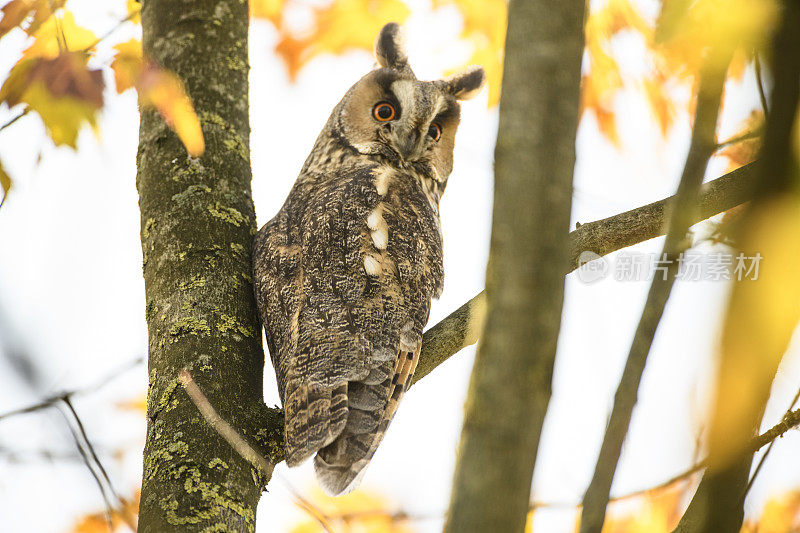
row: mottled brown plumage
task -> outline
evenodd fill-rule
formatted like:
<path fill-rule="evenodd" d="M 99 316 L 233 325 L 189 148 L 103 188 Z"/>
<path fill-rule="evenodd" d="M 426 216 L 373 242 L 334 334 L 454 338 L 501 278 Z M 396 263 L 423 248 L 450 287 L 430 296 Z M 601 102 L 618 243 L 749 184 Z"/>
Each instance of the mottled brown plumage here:
<path fill-rule="evenodd" d="M 440 295 L 443 281 L 442 246 L 438 203 L 452 168 L 453 143 L 459 119 L 459 100 L 471 96 L 484 84 L 483 70 L 474 68 L 446 80 L 424 82 L 416 79 L 408 64 L 397 24 L 386 24 L 376 40 L 376 53 L 380 66 L 356 83 L 336 106 L 280 212 L 260 230 L 255 240 L 254 267 L 256 296 L 285 411 L 286 462 L 293 467 L 316 453 L 313 465 L 322 486 L 329 494 L 340 494 L 355 486 L 382 438 L 411 379 L 419 357 L 423 328 L 428 320 L 431 299 Z M 391 118 L 387 108 L 378 113 L 376 106 L 388 103 L 394 113 Z"/>

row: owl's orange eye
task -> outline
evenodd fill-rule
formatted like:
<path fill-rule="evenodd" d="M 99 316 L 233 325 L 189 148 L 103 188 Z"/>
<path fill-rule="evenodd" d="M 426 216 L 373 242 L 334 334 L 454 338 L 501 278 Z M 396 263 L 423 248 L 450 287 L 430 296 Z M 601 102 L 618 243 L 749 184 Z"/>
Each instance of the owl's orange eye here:
<path fill-rule="evenodd" d="M 386 102 L 379 102 L 373 109 L 373 117 L 380 122 L 386 122 L 392 120 L 395 116 L 396 113 L 394 107 L 390 103 Z"/>
<path fill-rule="evenodd" d="M 428 135 L 435 141 L 438 141 L 441 135 L 441 129 L 439 125 L 435 123 L 432 123 L 429 127 L 428 131 Z"/>

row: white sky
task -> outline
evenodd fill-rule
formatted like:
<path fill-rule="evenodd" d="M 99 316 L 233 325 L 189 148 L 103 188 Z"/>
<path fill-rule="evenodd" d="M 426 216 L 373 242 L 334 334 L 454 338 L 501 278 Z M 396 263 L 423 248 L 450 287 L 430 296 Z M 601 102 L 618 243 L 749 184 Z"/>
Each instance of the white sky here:
<path fill-rule="evenodd" d="M 0 357 L 0 414 L 59 391 L 85 387 L 147 351 L 137 196 L 134 184 L 138 123 L 135 94 L 116 95 L 109 89 L 98 138 L 87 129 L 81 133 L 78 151 L 52 147 L 36 117 L 26 117 L 0 135 L 0 155 L 16 186 L 0 212 L 0 318 L 14 331 L 0 330 L 2 344 L 27 346 L 40 376 L 35 384 L 26 383 L 4 357 Z M 587 286 L 573 274 L 567 277 L 566 303 L 551 403 L 534 479 L 534 498 L 539 501 L 578 502 L 590 477 L 614 393 L 649 283 L 607 279 Z M 695 432 L 701 427 L 710 389 L 710 370 L 728 287 L 724 282 L 678 282 L 653 347 L 613 490 L 616 494 L 655 485 L 692 464 Z M 329 112 L 349 86 L 373 66 L 367 52 L 315 59 L 292 85 L 273 51 L 277 32 L 266 22 L 255 22 L 250 38 L 253 190 L 260 226 L 279 209 Z M 364 480 L 363 487 L 382 494 L 408 513 L 435 517 L 413 523 L 419 531 L 439 531 L 447 504 L 464 398 L 475 348 L 466 348 L 418 384 L 407 395 Z M 690 134 L 687 117 L 681 116 L 667 143 L 661 142 L 643 100 L 632 90 L 617 101 L 624 149 L 619 152 L 599 136 L 591 116 L 583 121 L 579 135 L 572 222 L 602 218 L 673 194 Z M 4 531 L 64 532 L 79 515 L 102 510 L 102 500 L 90 475 L 79 461 L 8 461 L 2 450 L 75 450 L 60 414 L 48 411 L 0 421 L 0 510 Z M 476 100 L 463 104 L 453 172 L 441 208 L 445 245 L 446 290 L 432 308 L 432 325 L 482 289 L 490 232 L 493 146 L 497 125 L 497 111 L 486 109 L 486 90 Z M 74 400 L 92 440 L 105 455 L 105 465 L 119 490 L 130 496 L 139 484 L 145 423 L 140 414 L 115 408 L 116 403 L 139 398 L 146 390 L 146 371 L 140 364 L 97 391 Z M 434 79 L 467 56 L 464 46 L 456 44 L 461 22 L 452 8 L 433 13 L 425 0 L 413 0 L 414 12 L 407 25 L 410 59 L 419 78 Z M 308 494 L 316 484 L 309 464 L 289 471 L 282 463 L 259 507 L 259 531 L 285 531 L 301 514 L 293 509 L 285 482 Z M 769 495 L 800 485 L 796 430 L 779 441 L 747 502 L 748 512 L 758 512 Z M 720 137 L 726 138 L 758 102 L 751 73 L 741 84 L 729 84 Z M 800 382 L 800 363 L 795 346 L 780 370 L 764 426 L 776 424 Z M 123 5 L 99 9 L 92 0 L 69 0 L 78 22 L 101 34 L 123 16 Z M 535 525 L 543 532 L 572 531 L 573 514 L 567 510 L 541 510 Z M 643 68 L 640 44 L 625 37 L 614 44 L 627 71 Z M 0 72 L 5 73 L 15 61 L 24 39 L 10 34 L 0 44 Z M 279 403 L 269 362 L 266 369 L 265 397 L 268 404 Z M 725 161 L 713 161 L 708 174 L 710 179 L 724 173 Z M 660 252 L 661 240 L 652 240 L 632 250 Z M 135 29 L 124 27 L 110 42 L 126 40 Z M 0 124 L 13 115 L 2 106 Z M 725 251 L 704 243 L 704 252 Z M 655 2 L 642 0 L 651 13 Z"/>

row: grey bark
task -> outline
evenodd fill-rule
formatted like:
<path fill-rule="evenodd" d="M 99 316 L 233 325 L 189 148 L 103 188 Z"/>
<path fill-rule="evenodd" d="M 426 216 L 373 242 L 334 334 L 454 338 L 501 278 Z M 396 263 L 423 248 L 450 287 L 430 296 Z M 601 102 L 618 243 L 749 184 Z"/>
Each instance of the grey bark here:
<path fill-rule="evenodd" d="M 280 414 L 265 408 L 262 398 L 263 351 L 251 285 L 251 241 L 256 225 L 250 189 L 247 40 L 249 19 L 246 0 L 197 0 L 189 3 L 164 0 L 147 0 L 142 7 L 143 46 L 145 54 L 183 79 L 203 128 L 206 145 L 205 155 L 196 159 L 189 157 L 179 139 L 152 108 L 141 111 L 137 185 L 140 198 L 141 230 L 149 344 L 148 420 L 139 525 L 141 532 L 200 531 L 254 531 L 256 506 L 266 481 L 206 423 L 177 380 L 180 369 L 187 368 L 219 413 L 252 441 L 282 443 Z M 261 452 L 279 461 L 281 448 L 261 447 Z"/>
<path fill-rule="evenodd" d="M 522 531 L 525 525 L 534 463 L 541 429 L 548 403 L 563 299 L 564 275 L 568 259 L 568 234 L 579 103 L 580 70 L 584 36 L 583 31 L 584 2 L 575 0 L 510 0 L 498 137 L 495 153 L 495 189 L 491 249 L 486 281 L 487 318 L 471 377 L 450 505 L 445 526 L 447 532 Z"/>

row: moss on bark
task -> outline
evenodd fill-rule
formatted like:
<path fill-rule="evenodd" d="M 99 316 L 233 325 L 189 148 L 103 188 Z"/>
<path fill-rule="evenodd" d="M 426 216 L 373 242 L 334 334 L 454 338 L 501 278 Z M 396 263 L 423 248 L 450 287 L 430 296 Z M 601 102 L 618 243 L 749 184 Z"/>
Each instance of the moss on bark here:
<path fill-rule="evenodd" d="M 254 531 L 256 505 L 266 482 L 207 424 L 178 383 L 177 372 L 186 367 L 220 414 L 275 462 L 281 459 L 282 415 L 265 407 L 262 398 L 263 355 L 251 283 L 251 241 L 256 229 L 250 184 L 247 59 L 248 4 L 241 0 L 204 1 L 147 0 L 142 7 L 143 51 L 160 65 L 178 73 L 194 103 L 207 145 L 203 157 L 191 158 L 178 138 L 152 108 L 141 111 L 137 185 L 140 198 L 142 242 L 149 336 L 148 423 L 139 529 L 146 532 L 189 531 Z"/>

